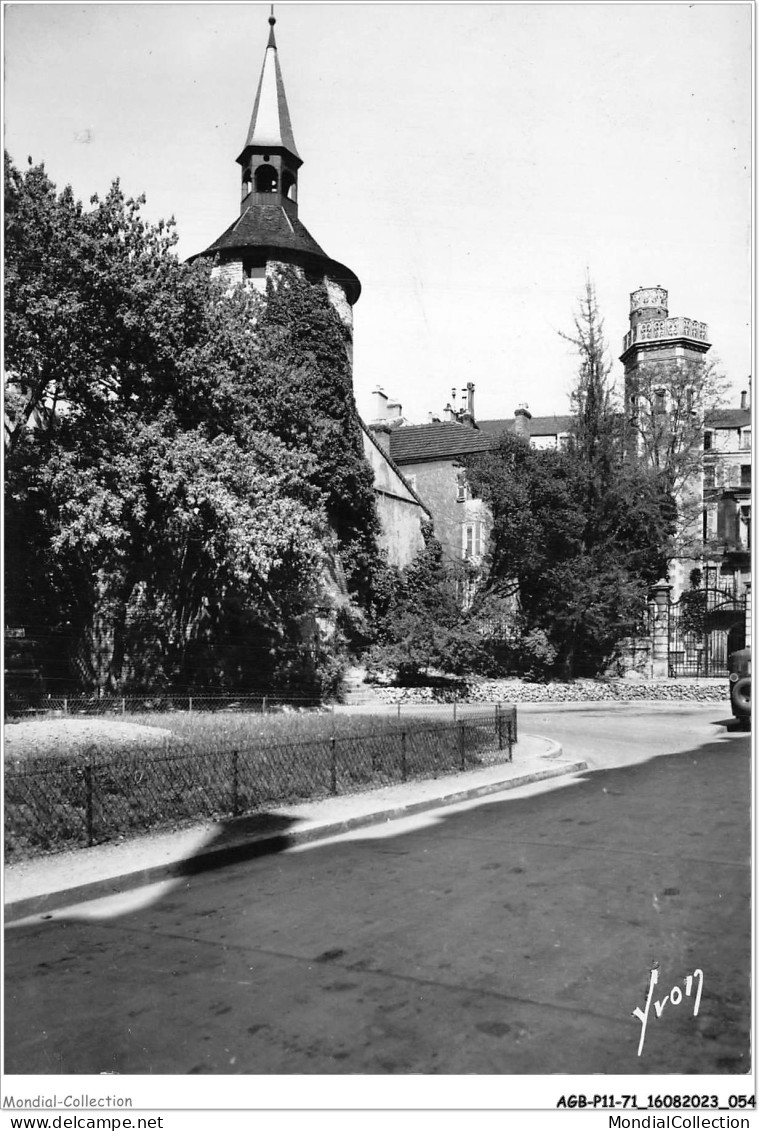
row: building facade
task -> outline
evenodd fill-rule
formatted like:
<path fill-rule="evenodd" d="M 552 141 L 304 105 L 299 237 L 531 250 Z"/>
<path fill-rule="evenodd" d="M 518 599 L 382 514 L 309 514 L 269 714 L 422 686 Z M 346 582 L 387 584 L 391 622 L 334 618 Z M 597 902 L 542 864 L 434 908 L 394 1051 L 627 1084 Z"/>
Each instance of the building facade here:
<path fill-rule="evenodd" d="M 520 436 L 534 448 L 559 450 L 565 446 L 573 426 L 570 415 L 533 416 L 525 405 L 519 405 L 512 417 L 476 421 L 474 413 L 474 384 L 467 385 L 465 406 L 457 412 L 449 403 L 441 415 L 432 414 L 427 424 L 411 425 L 404 420 L 400 403 L 389 400 L 381 390 L 376 390 L 374 411 L 369 427 L 375 435 L 384 430 L 389 438 L 389 454 L 430 512 L 436 537 L 441 543 L 445 560 L 450 568 L 464 569 L 475 579 L 483 567 L 492 525 L 492 514 L 482 499 L 474 498 L 467 483 L 463 462 L 466 456 L 497 449 L 501 434 L 505 432 Z"/>
<path fill-rule="evenodd" d="M 748 390 L 741 394 L 741 407 L 734 409 L 724 409 L 713 413 L 705 422 L 704 445 L 702 534 L 704 546 L 704 566 L 722 587 L 731 589 L 736 595 L 744 594 L 751 579 L 752 459 L 752 414 L 748 402 Z"/>

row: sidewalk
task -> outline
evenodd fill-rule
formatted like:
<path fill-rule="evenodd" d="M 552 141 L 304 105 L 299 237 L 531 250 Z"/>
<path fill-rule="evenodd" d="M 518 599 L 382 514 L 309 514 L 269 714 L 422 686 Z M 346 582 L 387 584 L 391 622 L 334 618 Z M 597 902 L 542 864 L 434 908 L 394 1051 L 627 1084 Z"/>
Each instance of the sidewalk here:
<path fill-rule="evenodd" d="M 560 744 L 538 736 L 520 733 L 512 761 L 434 779 L 414 781 L 364 792 L 307 802 L 226 821 L 208 822 L 176 831 L 148 834 L 131 839 L 29 860 L 6 866 L 4 874 L 4 916 L 6 924 L 28 916 L 56 910 L 71 904 L 131 890 L 166 879 L 186 877 L 211 868 L 362 828 L 588 768 L 585 762 L 563 760 Z"/>

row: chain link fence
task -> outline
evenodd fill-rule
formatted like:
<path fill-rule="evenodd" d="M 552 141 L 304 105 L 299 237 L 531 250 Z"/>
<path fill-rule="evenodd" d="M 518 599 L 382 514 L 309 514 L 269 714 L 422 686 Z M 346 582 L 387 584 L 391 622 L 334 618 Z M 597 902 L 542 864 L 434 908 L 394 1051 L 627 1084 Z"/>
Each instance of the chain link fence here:
<path fill-rule="evenodd" d="M 5 859 L 16 860 L 52 851 L 97 844 L 145 830 L 196 819 L 224 819 L 285 804 L 360 791 L 414 779 L 434 777 L 510 760 L 517 737 L 516 707 L 496 708 L 495 713 L 470 715 L 454 723 L 389 723 L 375 733 L 235 747 L 209 754 L 188 745 L 147 749 L 116 755 L 93 752 L 65 757 L 35 757 L 5 766 Z"/>
<path fill-rule="evenodd" d="M 7 695 L 5 701 L 5 714 L 12 717 L 59 716 L 96 716 L 170 712 L 179 711 L 192 713 L 237 710 L 244 712 L 265 712 L 283 707 L 300 708 L 312 708 L 321 705 L 320 697 L 291 696 L 279 693 L 249 692 L 239 695 L 226 695 L 171 693 L 167 692 L 141 696 L 93 696 L 83 695 L 31 697 Z"/>

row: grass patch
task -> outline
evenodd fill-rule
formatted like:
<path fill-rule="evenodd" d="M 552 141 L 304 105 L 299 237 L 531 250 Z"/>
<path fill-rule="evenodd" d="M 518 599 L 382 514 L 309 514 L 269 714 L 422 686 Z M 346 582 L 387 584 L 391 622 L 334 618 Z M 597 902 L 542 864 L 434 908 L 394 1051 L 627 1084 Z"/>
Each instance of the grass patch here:
<path fill-rule="evenodd" d="M 277 711 L 267 713 L 226 710 L 203 713 L 178 712 L 115 714 L 86 719 L 46 718 L 6 724 L 6 762 L 34 758 L 79 756 L 85 754 L 100 756 L 120 753 L 125 750 L 164 751 L 181 747 L 212 753 L 238 747 L 265 746 L 271 743 L 318 740 L 332 737 L 349 738 L 423 725 L 438 725 L 452 720 L 425 715 L 421 707 L 419 714 L 405 713 L 400 721 L 395 715 L 361 716 L 327 710 Z M 70 722 L 81 726 L 81 730 L 69 726 Z"/>

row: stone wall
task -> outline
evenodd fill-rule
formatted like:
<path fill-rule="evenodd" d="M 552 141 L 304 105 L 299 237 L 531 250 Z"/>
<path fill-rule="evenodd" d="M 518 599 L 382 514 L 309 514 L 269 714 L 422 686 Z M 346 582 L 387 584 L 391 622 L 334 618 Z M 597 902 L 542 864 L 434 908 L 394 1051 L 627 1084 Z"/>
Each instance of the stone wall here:
<path fill-rule="evenodd" d="M 267 261 L 265 268 L 256 269 L 250 279 L 245 279 L 243 272 L 243 263 L 241 258 L 235 258 L 213 266 L 212 277 L 219 278 L 230 286 L 245 283 L 247 287 L 264 295 L 267 279 L 272 278 L 291 265 L 301 278 L 306 277 L 302 267 L 273 260 Z M 339 283 L 325 276 L 323 280 L 326 287 L 330 302 L 344 325 L 353 335 L 353 314 L 344 289 Z M 352 344 L 348 349 L 351 354 Z"/>
<path fill-rule="evenodd" d="M 212 277 L 221 279 L 221 281 L 231 287 L 243 283 L 242 260 L 233 260 L 225 263 L 214 266 L 212 270 Z"/>
<path fill-rule="evenodd" d="M 353 312 L 343 287 L 335 281 L 325 276 L 324 280 L 331 304 L 345 326 L 352 332 L 353 328 Z"/>
<path fill-rule="evenodd" d="M 527 703 L 630 701 L 690 701 L 710 703 L 729 702 L 728 680 L 688 680 L 638 681 L 621 679 L 608 681 L 579 680 L 568 683 L 559 682 L 542 684 L 524 682 L 517 680 L 486 680 L 462 684 L 455 688 L 421 687 L 413 688 L 375 687 L 374 692 L 378 700 L 388 703 L 480 702 Z"/>

